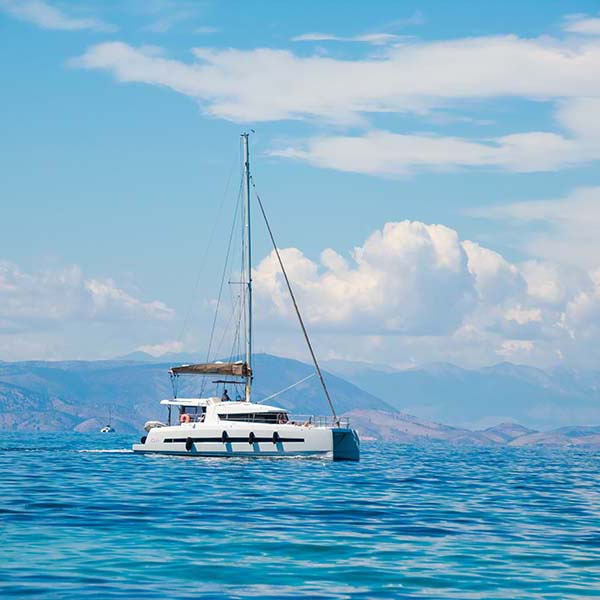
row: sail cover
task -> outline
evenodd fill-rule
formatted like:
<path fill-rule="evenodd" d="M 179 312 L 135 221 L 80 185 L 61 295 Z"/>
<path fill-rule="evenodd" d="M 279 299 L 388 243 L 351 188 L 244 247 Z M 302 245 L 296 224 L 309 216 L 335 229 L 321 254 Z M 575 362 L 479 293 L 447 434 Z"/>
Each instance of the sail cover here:
<path fill-rule="evenodd" d="M 170 372 L 175 375 L 187 374 L 208 375 L 226 375 L 244 377 L 251 377 L 252 373 L 246 362 L 241 362 L 229 363 L 222 362 L 212 363 L 205 363 L 186 365 L 172 368 Z"/>

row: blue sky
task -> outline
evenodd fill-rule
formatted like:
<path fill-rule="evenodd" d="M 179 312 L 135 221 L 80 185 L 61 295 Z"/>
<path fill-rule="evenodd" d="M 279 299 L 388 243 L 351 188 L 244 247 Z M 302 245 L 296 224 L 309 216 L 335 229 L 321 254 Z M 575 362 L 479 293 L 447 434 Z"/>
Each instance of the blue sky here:
<path fill-rule="evenodd" d="M 229 2 L 0 0 L 2 102 L 0 150 L 4 172 L 0 182 L 4 224 L 0 246 L 0 359 L 109 357 L 139 348 L 152 351 L 204 349 L 219 279 L 230 208 L 239 168 L 239 132 L 253 127 L 254 173 L 281 246 L 289 249 L 290 270 L 323 357 L 407 365 L 442 359 L 472 366 L 507 360 L 538 365 L 592 366 L 600 333 L 600 282 L 596 226 L 600 220 L 600 131 L 596 123 L 600 100 L 600 18 L 597 2 L 407 2 L 343 3 Z M 257 349 L 304 357 L 270 258 L 265 232 L 257 225 L 255 249 L 258 324 Z M 222 199 L 226 198 L 205 265 L 199 266 Z"/>

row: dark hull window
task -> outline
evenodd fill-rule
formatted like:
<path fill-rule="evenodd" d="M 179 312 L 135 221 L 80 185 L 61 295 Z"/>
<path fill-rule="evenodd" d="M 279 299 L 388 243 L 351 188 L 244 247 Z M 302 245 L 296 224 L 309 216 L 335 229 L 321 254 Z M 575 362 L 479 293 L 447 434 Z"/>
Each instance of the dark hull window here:
<path fill-rule="evenodd" d="M 286 413 L 238 413 L 236 414 L 219 414 L 220 420 L 246 422 L 265 423 L 280 424 L 288 421 Z"/>

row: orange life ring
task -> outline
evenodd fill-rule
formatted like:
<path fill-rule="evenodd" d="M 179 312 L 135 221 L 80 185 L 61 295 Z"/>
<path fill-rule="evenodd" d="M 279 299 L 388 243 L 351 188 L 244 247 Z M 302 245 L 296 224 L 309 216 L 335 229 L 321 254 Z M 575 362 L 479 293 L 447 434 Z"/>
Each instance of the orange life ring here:
<path fill-rule="evenodd" d="M 189 423 L 191 422 L 191 418 L 189 414 L 185 413 L 181 415 L 180 416 L 180 423 Z"/>

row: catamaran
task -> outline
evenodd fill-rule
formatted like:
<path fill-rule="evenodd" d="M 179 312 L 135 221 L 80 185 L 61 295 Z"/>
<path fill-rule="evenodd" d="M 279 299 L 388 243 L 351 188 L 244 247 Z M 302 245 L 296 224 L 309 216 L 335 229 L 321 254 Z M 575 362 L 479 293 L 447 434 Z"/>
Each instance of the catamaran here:
<path fill-rule="evenodd" d="M 245 328 L 244 360 L 221 361 L 182 365 L 170 369 L 174 392 L 173 398 L 160 401 L 167 410 L 167 421 L 148 421 L 144 427 L 146 434 L 132 448 L 136 453 L 196 456 L 220 456 L 255 457 L 300 456 L 330 458 L 334 460 L 358 461 L 360 456 L 360 444 L 357 432 L 351 428 L 348 420 L 337 415 L 296 301 L 294 294 L 259 195 L 255 194 L 261 212 L 302 331 L 324 394 L 331 411 L 331 417 L 311 416 L 296 418 L 283 408 L 262 403 L 266 400 L 253 401 L 252 392 L 253 378 L 251 245 L 251 190 L 254 186 L 250 172 L 249 133 L 243 133 L 241 137 L 243 149 L 243 182 L 244 194 L 243 217 L 242 281 L 243 299 L 241 303 Z M 222 377 L 212 383 L 243 387 L 243 394 L 234 400 L 230 399 L 226 389 L 221 396 L 177 398 L 177 378 L 187 375 Z"/>

